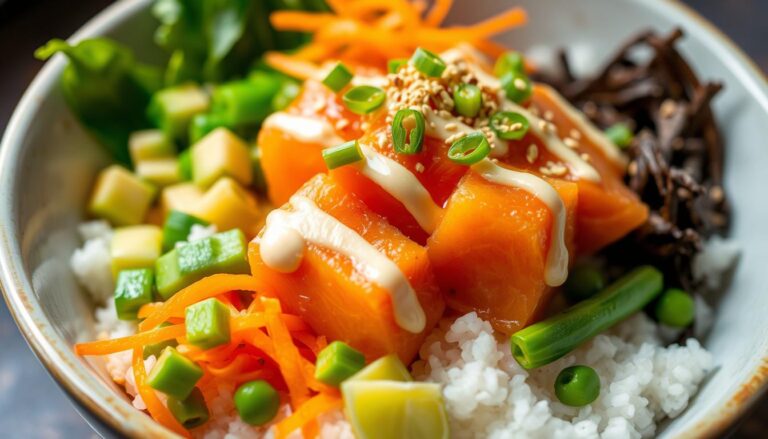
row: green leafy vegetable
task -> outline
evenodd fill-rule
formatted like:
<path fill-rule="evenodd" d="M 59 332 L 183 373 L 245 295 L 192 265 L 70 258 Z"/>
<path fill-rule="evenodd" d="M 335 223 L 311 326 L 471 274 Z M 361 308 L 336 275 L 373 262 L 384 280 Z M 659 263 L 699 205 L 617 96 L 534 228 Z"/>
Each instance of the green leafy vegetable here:
<path fill-rule="evenodd" d="M 108 39 L 96 38 L 82 41 L 74 45 L 58 39 L 51 40 L 44 46 L 36 50 L 35 55 L 38 59 L 45 60 L 57 53 L 63 53 L 71 61 L 62 74 L 61 83 L 62 90 L 69 105 L 83 123 L 108 149 L 117 161 L 123 164 L 131 164 L 128 148 L 128 137 L 131 132 L 151 126 L 145 116 L 145 109 L 153 92 L 160 88 L 162 81 L 161 70 L 137 62 L 129 49 Z"/>

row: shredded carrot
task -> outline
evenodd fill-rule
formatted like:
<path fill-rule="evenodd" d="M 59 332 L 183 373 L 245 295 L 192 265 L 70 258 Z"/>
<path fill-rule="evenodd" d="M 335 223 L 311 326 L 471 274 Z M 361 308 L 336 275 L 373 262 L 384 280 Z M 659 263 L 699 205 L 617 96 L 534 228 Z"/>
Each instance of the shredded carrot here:
<path fill-rule="evenodd" d="M 435 27 L 440 25 L 448 14 L 452 5 L 453 0 L 435 0 L 432 8 L 429 12 L 425 20 L 425 25 Z"/>
<path fill-rule="evenodd" d="M 295 345 L 287 328 L 283 322 L 279 317 L 280 309 L 280 305 L 278 301 L 274 299 L 263 299 L 266 310 L 267 326 L 268 333 L 272 340 L 274 348 L 274 358 L 278 365 L 285 381 L 288 387 L 292 405 L 295 409 L 301 405 L 309 396 L 309 390 L 301 363 L 303 359 Z"/>
<path fill-rule="evenodd" d="M 289 28 L 297 31 L 306 32 L 313 32 L 329 24 L 336 19 L 335 14 L 325 13 L 314 13 L 298 11 L 284 10 L 278 10 L 270 15 L 270 21 L 275 28 Z"/>
<path fill-rule="evenodd" d="M 192 284 L 177 293 L 167 301 L 158 309 L 146 318 L 139 326 L 140 330 L 152 329 L 165 321 L 170 317 L 177 315 L 182 315 L 187 306 L 198 302 L 230 291 L 239 290 L 256 292 L 260 286 L 256 279 L 249 275 L 215 274 Z"/>
<path fill-rule="evenodd" d="M 341 398 L 337 396 L 323 393 L 320 393 L 307 401 L 302 405 L 291 415 L 276 425 L 276 435 L 277 439 L 284 439 L 291 433 L 296 430 L 302 428 L 308 423 L 317 419 L 317 417 L 325 413 L 341 408 L 342 404 Z"/>
<path fill-rule="evenodd" d="M 296 59 L 290 56 L 275 52 L 268 52 L 265 56 L 265 61 L 271 66 L 280 70 L 290 76 L 300 79 L 305 80 L 315 76 L 319 70 L 317 66 L 313 63 L 298 59 Z"/>
<path fill-rule="evenodd" d="M 141 348 L 137 347 L 133 349 L 133 359 L 132 363 L 135 382 L 139 393 L 146 406 L 149 413 L 155 420 L 167 428 L 184 437 L 192 437 L 189 433 L 175 418 L 167 408 L 159 399 L 152 388 L 147 383 L 147 372 L 146 372 Z"/>
<path fill-rule="evenodd" d="M 525 12 L 522 8 L 516 7 L 502 13 L 494 17 L 488 19 L 482 22 L 469 27 L 473 34 L 479 37 L 488 37 L 502 32 L 506 29 L 524 24 L 527 20 L 527 16 Z"/>
<path fill-rule="evenodd" d="M 185 335 L 185 326 L 183 324 L 164 327 L 145 332 L 141 332 L 134 335 L 119 338 L 89 342 L 75 344 L 75 352 L 79 355 L 105 355 L 137 348 L 141 348 L 146 345 L 181 337 Z"/>

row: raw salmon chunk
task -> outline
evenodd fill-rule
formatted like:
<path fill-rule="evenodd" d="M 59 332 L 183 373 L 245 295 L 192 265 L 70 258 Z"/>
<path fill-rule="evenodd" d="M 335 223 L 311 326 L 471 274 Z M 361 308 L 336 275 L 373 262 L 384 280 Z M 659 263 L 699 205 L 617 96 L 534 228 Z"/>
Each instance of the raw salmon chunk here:
<path fill-rule="evenodd" d="M 426 249 L 409 239 L 326 174 L 320 174 L 309 181 L 296 193 L 310 200 L 321 209 L 358 233 L 376 249 L 395 263 L 409 281 L 426 315 L 427 324 L 422 332 L 415 334 L 402 329 L 395 321 L 390 293 L 369 281 L 352 260 L 340 253 L 308 243 L 298 269 L 290 273 L 280 273 L 267 266 L 260 256 L 259 237 L 250 244 L 249 255 L 253 275 L 262 280 L 271 294 L 279 298 L 288 312 L 300 315 L 316 332 L 333 340 L 341 340 L 360 350 L 370 359 L 395 352 L 406 364 L 412 360 L 425 336 L 434 326 L 444 311 L 444 303 L 432 272 Z"/>

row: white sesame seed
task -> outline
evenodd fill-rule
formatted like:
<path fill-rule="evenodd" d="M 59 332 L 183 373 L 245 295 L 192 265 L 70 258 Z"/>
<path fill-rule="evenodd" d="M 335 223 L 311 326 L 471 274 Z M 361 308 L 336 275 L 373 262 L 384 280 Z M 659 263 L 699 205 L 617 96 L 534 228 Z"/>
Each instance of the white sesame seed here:
<path fill-rule="evenodd" d="M 520 78 L 516 78 L 513 83 L 514 87 L 518 90 L 522 91 L 527 89 L 528 84 L 524 80 Z"/>
<path fill-rule="evenodd" d="M 570 136 L 571 137 L 577 140 L 580 140 L 582 136 L 580 131 L 579 131 L 574 128 L 575 129 L 571 129 L 569 134 Z"/>
<path fill-rule="evenodd" d="M 536 160 L 538 157 L 538 153 L 539 155 L 538 147 L 534 144 L 532 144 L 528 146 L 526 153 L 526 159 L 529 163 L 533 164 Z"/>
<path fill-rule="evenodd" d="M 543 118 L 549 121 L 552 121 L 554 117 L 554 113 L 550 110 L 546 110 L 544 114 Z"/>
<path fill-rule="evenodd" d="M 568 147 L 572 149 L 578 148 L 579 144 L 579 142 L 574 139 L 570 137 L 565 137 L 567 138 L 563 139 L 563 143 Z"/>

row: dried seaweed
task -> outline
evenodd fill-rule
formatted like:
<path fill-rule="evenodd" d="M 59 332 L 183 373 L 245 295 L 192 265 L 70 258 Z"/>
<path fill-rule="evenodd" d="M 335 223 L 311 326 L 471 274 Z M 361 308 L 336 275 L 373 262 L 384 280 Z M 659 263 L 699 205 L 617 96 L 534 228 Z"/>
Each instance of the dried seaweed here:
<path fill-rule="evenodd" d="M 648 221 L 630 236 L 605 251 L 612 261 L 623 263 L 638 263 L 651 261 L 666 272 L 668 281 L 693 291 L 698 287 L 691 273 L 692 260 L 701 249 L 703 240 L 714 234 L 725 234 L 728 228 L 729 210 L 722 184 L 724 147 L 709 103 L 722 87 L 719 83 L 701 82 L 675 46 L 683 34 L 680 28 L 663 37 L 649 31 L 638 34 L 619 49 L 596 75 L 585 78 L 574 77 L 566 52 L 559 53 L 559 73 L 540 73 L 536 79 L 551 84 L 601 128 L 605 129 L 619 122 L 627 124 L 636 134 L 627 152 L 630 158 L 626 182 L 652 210 Z"/>

